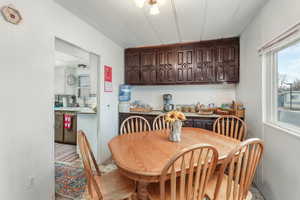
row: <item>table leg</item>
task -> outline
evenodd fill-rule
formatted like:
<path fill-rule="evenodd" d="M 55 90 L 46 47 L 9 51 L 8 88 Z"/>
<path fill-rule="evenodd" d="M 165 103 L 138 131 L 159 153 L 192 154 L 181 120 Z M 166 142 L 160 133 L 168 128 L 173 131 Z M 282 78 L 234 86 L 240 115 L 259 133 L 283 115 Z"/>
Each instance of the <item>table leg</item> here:
<path fill-rule="evenodd" d="M 148 193 L 147 189 L 148 183 L 144 182 L 138 182 L 137 188 L 137 192 L 138 200 L 148 200 Z"/>

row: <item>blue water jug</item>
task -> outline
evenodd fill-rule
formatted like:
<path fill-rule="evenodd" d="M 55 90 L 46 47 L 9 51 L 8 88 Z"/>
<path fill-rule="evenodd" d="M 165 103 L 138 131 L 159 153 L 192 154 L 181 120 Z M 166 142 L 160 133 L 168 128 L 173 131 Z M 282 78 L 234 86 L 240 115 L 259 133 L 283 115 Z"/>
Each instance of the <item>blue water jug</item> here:
<path fill-rule="evenodd" d="M 119 92 L 119 101 L 122 102 L 126 102 L 131 100 L 131 86 L 127 85 L 120 85 Z"/>

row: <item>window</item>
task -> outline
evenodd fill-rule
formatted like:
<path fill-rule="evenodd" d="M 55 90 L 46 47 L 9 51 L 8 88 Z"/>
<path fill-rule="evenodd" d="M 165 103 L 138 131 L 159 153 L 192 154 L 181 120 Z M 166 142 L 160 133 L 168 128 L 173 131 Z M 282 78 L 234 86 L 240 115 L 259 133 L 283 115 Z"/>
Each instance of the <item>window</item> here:
<path fill-rule="evenodd" d="M 300 127 L 300 67 L 300 43 L 299 41 L 282 49 L 278 51 L 277 56 L 278 91 L 277 95 L 278 95 L 277 111 L 278 117 L 278 121 L 290 124 L 296 126 Z"/>
<path fill-rule="evenodd" d="M 296 132 L 300 135 L 300 36 L 299 33 L 297 37 L 281 39 L 277 44 L 263 53 L 264 80 L 264 93 L 265 121 Z"/>

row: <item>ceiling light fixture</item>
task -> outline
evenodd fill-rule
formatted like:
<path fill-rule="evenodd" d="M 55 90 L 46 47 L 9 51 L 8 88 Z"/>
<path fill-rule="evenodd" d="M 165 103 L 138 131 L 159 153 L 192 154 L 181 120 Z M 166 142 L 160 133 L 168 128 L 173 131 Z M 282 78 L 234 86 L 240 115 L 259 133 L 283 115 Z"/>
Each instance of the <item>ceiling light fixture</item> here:
<path fill-rule="evenodd" d="M 135 0 L 135 3 L 137 7 L 142 8 L 143 8 L 144 5 L 146 0 Z"/>
<path fill-rule="evenodd" d="M 151 15 L 156 15 L 160 13 L 158 5 L 156 1 L 157 0 L 150 0 L 149 4 L 151 5 L 150 12 Z"/>
<path fill-rule="evenodd" d="M 152 15 L 156 15 L 160 13 L 159 6 L 159 5 L 163 5 L 165 2 L 165 0 L 135 0 L 135 3 L 137 7 L 142 8 L 143 8 L 146 2 L 149 4 L 150 8 L 150 14 Z"/>

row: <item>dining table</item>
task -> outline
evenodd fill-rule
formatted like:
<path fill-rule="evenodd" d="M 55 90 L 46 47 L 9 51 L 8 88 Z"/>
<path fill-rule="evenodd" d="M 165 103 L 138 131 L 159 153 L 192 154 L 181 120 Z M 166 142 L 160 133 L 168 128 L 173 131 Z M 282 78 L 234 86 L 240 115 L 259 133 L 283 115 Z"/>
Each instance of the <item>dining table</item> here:
<path fill-rule="evenodd" d="M 140 132 L 115 136 L 109 143 L 109 147 L 114 161 L 122 175 L 137 182 L 137 195 L 139 200 L 147 200 L 148 198 L 147 186 L 151 183 L 159 182 L 161 173 L 163 168 L 174 155 L 183 149 L 196 144 L 206 144 L 214 146 L 219 153 L 218 164 L 222 164 L 232 150 L 240 144 L 238 140 L 215 133 L 211 131 L 199 128 L 192 128 L 184 127 L 182 130 L 180 142 L 172 142 L 169 140 L 170 130 L 160 130 Z"/>

